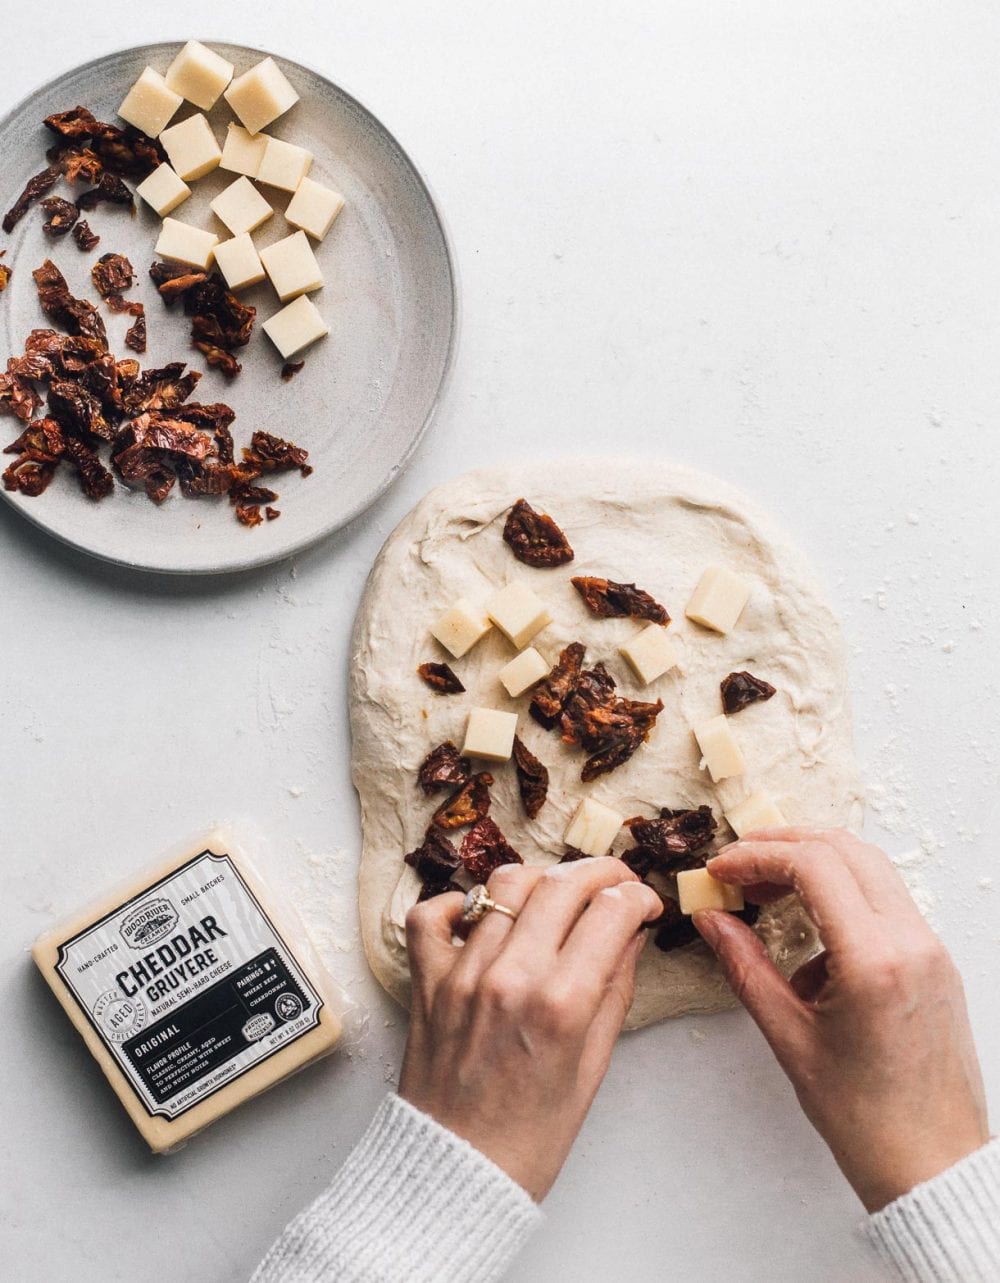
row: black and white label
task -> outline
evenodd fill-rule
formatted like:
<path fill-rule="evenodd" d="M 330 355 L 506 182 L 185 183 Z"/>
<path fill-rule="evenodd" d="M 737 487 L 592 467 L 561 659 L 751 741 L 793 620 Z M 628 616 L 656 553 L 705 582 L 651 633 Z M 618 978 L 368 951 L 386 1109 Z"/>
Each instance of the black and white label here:
<path fill-rule="evenodd" d="M 205 851 L 59 947 L 57 970 L 149 1113 L 173 1119 L 317 1025 L 322 1001 L 229 856 Z"/>

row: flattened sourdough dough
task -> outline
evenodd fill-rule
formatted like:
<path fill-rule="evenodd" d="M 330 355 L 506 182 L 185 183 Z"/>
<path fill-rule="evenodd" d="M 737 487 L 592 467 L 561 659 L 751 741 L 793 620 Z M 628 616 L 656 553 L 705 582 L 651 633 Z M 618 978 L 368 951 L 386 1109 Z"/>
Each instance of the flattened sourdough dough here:
<path fill-rule="evenodd" d="M 360 914 L 367 959 L 380 982 L 399 1003 L 408 1004 L 409 980 L 402 925 L 420 886 L 402 856 L 419 844 L 438 799 L 427 798 L 416 785 L 417 768 L 429 749 L 448 737 L 460 745 L 467 712 L 478 704 L 519 712 L 519 735 L 550 769 L 549 797 L 535 822 L 525 819 L 511 766 L 496 767 L 491 814 L 528 863 L 552 864 L 562 856 L 567 821 L 587 794 L 628 816 L 709 803 L 720 822 L 720 837 L 731 837 L 721 813 L 755 789 L 770 792 L 790 822 L 826 826 L 861 822 L 861 786 L 854 757 L 841 632 L 802 557 L 743 496 L 719 480 L 669 464 L 620 460 L 560 460 L 555 465 L 477 470 L 434 489 L 393 531 L 375 562 L 355 625 L 351 656 L 353 777 L 361 802 L 364 844 L 360 872 Z M 533 643 L 551 665 L 562 647 L 577 639 L 587 645 L 587 663 L 604 660 L 627 696 L 665 701 L 651 739 L 627 764 L 587 786 L 579 779 L 583 756 L 537 725 L 527 713 L 531 692 L 510 700 L 496 676 L 516 652 L 495 628 L 453 667 L 466 688 L 465 695 L 436 696 L 415 673 L 422 661 L 449 659 L 427 631 L 440 612 L 461 595 L 481 604 L 497 589 L 514 580 L 534 588 L 554 617 Z M 595 575 L 638 584 L 664 604 L 674 619 L 669 628 L 681 654 L 680 665 L 647 687 L 639 687 L 617 649 L 644 626 L 631 619 L 594 619 L 569 583 L 571 575 Z M 664 954 L 650 943 L 640 958 L 636 996 L 626 1027 L 635 1028 L 672 1016 L 730 1008 L 735 1002 L 710 952 L 700 943 Z M 746 776 L 713 785 L 700 763 L 691 728 L 720 711 L 719 681 L 730 671 L 748 669 L 778 687 L 775 698 L 740 711 L 732 726 L 748 760 Z M 521 496 L 560 523 L 576 553 L 574 562 L 556 569 L 533 569 L 517 561 L 501 537 L 508 508 Z M 706 566 L 721 563 L 750 578 L 754 590 L 737 626 L 724 637 L 684 618 L 685 605 Z M 816 936 L 794 897 L 762 913 L 757 929 L 781 969 L 788 974 L 816 950 Z M 612 852 L 631 844 L 623 831 Z"/>

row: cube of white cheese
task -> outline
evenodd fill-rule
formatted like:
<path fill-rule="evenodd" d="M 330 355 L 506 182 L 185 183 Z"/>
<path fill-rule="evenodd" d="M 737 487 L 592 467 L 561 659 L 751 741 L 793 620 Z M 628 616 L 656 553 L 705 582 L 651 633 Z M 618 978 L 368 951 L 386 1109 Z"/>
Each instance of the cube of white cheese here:
<path fill-rule="evenodd" d="M 650 623 L 632 638 L 630 642 L 620 648 L 620 652 L 642 683 L 647 685 L 678 664 L 679 658 L 677 650 L 665 627 L 655 623 Z"/>
<path fill-rule="evenodd" d="M 235 236 L 254 231 L 273 215 L 273 208 L 247 177 L 241 176 L 223 190 L 210 204 L 210 208 Z"/>
<path fill-rule="evenodd" d="M 136 188 L 136 194 L 162 218 L 168 214 L 190 196 L 192 190 L 179 177 L 170 165 L 164 162 L 157 166 Z"/>
<path fill-rule="evenodd" d="M 733 911 L 743 910 L 745 904 L 742 887 L 724 883 L 714 878 L 705 867 L 681 871 L 677 875 L 677 883 L 679 906 L 682 914 L 690 915 L 708 909 Z"/>
<path fill-rule="evenodd" d="M 166 73 L 166 83 L 172 90 L 204 110 L 210 110 L 233 78 L 234 65 L 197 40 L 191 40 L 186 43 L 174 59 Z"/>
<path fill-rule="evenodd" d="M 282 357 L 287 360 L 294 356 L 319 339 L 329 334 L 329 329 L 318 310 L 307 296 L 302 295 L 263 322 L 261 327 L 278 349 Z"/>
<path fill-rule="evenodd" d="M 118 116 L 150 137 L 155 138 L 161 133 L 182 103 L 182 96 L 170 89 L 163 76 L 147 66 L 126 96 L 118 110 Z"/>
<path fill-rule="evenodd" d="M 529 647 L 520 653 L 499 671 L 498 677 L 510 696 L 516 698 L 548 674 L 550 667 L 547 662 L 535 648 Z"/>
<path fill-rule="evenodd" d="M 262 249 L 261 258 L 272 284 L 283 302 L 321 287 L 323 283 L 322 274 L 306 234 L 300 230 Z"/>
<path fill-rule="evenodd" d="M 219 239 L 215 234 L 167 216 L 163 221 L 154 252 L 165 260 L 194 266 L 206 271 L 212 261 L 215 247 Z"/>
<path fill-rule="evenodd" d="M 749 581 L 724 566 L 713 565 L 705 570 L 686 608 L 686 615 L 695 622 L 722 634 L 728 633 L 735 626 L 751 594 L 752 586 Z"/>
<path fill-rule="evenodd" d="M 525 647 L 535 635 L 551 622 L 551 616 L 539 597 L 523 584 L 515 582 L 498 591 L 487 603 L 486 610 L 491 620 L 518 649 Z"/>
<path fill-rule="evenodd" d="M 745 769 L 745 760 L 733 733 L 729 720 L 725 714 L 720 714 L 692 729 L 702 754 L 704 766 L 708 768 L 712 780 L 716 782 L 742 774 Z"/>
<path fill-rule="evenodd" d="M 624 821 L 624 817 L 613 809 L 591 798 L 585 798 L 580 803 L 565 832 L 565 843 L 588 856 L 603 856 L 608 853 Z"/>
<path fill-rule="evenodd" d="M 432 636 L 456 658 L 460 658 L 470 650 L 491 628 L 491 622 L 485 613 L 464 597 L 459 599 L 437 619 L 430 629 Z"/>
<path fill-rule="evenodd" d="M 161 132 L 160 140 L 175 171 L 185 181 L 198 179 L 218 166 L 222 154 L 214 134 L 204 114 L 198 113 Z"/>
<path fill-rule="evenodd" d="M 220 163 L 220 168 L 252 178 L 256 177 L 267 142 L 266 135 L 253 135 L 237 123 L 229 123 Z"/>
<path fill-rule="evenodd" d="M 769 794 L 759 791 L 752 794 L 725 812 L 725 818 L 738 837 L 757 830 L 787 827 L 788 821 Z"/>
<path fill-rule="evenodd" d="M 470 710 L 462 751 L 463 755 L 499 762 L 508 760 L 512 753 L 517 726 L 517 714 L 480 707 Z"/>
<path fill-rule="evenodd" d="M 226 90 L 224 96 L 241 122 L 251 134 L 256 134 L 292 107 L 298 100 L 299 96 L 271 57 L 267 57 L 246 72 L 234 79 Z"/>
<path fill-rule="evenodd" d="M 318 241 L 322 241 L 345 204 L 343 196 L 308 177 L 303 177 L 285 211 L 285 220 L 293 226 L 301 229 Z"/>
<path fill-rule="evenodd" d="M 250 234 L 244 233 L 216 244 L 214 253 L 216 265 L 221 272 L 230 290 L 235 292 L 264 280 L 266 274 Z"/>
<path fill-rule="evenodd" d="M 275 138 L 268 137 L 256 176 L 258 181 L 288 192 L 295 192 L 311 168 L 313 156 L 307 149 Z"/>

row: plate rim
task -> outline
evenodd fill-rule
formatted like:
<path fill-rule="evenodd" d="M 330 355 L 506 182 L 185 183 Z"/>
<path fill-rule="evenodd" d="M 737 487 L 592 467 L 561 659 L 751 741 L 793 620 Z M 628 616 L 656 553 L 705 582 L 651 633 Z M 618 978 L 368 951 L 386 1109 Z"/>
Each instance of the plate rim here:
<path fill-rule="evenodd" d="M 260 46 L 218 38 L 205 40 L 275 57 L 324 81 L 379 126 L 409 168 L 424 193 L 441 237 L 449 278 L 450 322 L 443 367 L 427 412 L 407 448 L 388 474 L 343 516 L 276 553 L 263 552 L 249 559 L 209 566 L 163 566 L 136 561 L 96 549 L 69 534 L 54 530 L 18 499 L 18 494 L 0 487 L 0 496 L 14 512 L 56 541 L 101 563 L 137 572 L 186 579 L 238 574 L 280 564 L 310 549 L 357 520 L 399 479 L 424 439 L 451 385 L 461 332 L 462 312 L 457 258 L 450 227 L 425 173 L 389 126 L 353 92 L 309 62 Z M 162 40 L 111 48 L 83 62 L 70 63 L 20 97 L 0 117 L 0 131 L 40 93 L 71 72 L 84 72 L 114 57 L 145 51 L 171 49 L 184 41 Z"/>

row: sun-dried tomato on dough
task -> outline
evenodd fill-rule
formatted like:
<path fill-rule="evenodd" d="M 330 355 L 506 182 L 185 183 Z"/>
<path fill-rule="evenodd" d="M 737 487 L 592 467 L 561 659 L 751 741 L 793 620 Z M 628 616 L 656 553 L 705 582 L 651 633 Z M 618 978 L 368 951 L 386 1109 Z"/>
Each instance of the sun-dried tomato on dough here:
<path fill-rule="evenodd" d="M 529 711 L 533 718 L 546 729 L 552 730 L 558 722 L 567 701 L 575 689 L 581 673 L 585 649 L 581 643 L 573 642 L 563 649 L 556 664 L 547 676 L 534 686 Z"/>
<path fill-rule="evenodd" d="M 619 583 L 598 577 L 576 576 L 570 580 L 592 614 L 599 617 L 634 617 L 665 625 L 670 622 L 670 615 L 649 593 L 637 588 L 635 584 Z"/>
<path fill-rule="evenodd" d="M 43 229 L 50 237 L 55 238 L 68 234 L 73 228 L 80 216 L 80 211 L 76 204 L 59 197 L 45 198 L 41 203 L 41 207 L 47 216 L 46 220 L 43 224 Z"/>
<path fill-rule="evenodd" d="M 512 752 L 519 791 L 526 815 L 532 820 L 536 817 L 547 798 L 549 779 L 549 772 L 544 765 L 527 747 L 519 737 L 515 735 Z"/>
<path fill-rule="evenodd" d="M 633 817 L 625 821 L 636 846 L 622 856 L 637 873 L 636 865 L 648 859 L 647 869 L 655 867 L 659 872 L 671 874 L 704 863 L 703 859 L 692 860 L 709 846 L 717 830 L 717 823 L 709 806 L 703 805 L 697 808 L 676 810 L 663 809 L 657 818 Z"/>
<path fill-rule="evenodd" d="M 738 671 L 731 673 L 722 680 L 720 687 L 723 707 L 725 714 L 732 715 L 753 703 L 767 701 L 776 693 L 776 688 L 762 679 L 756 677 L 747 671 Z"/>
<path fill-rule="evenodd" d="M 448 664 L 436 662 L 424 662 L 417 667 L 417 673 L 424 682 L 439 694 L 456 694 L 465 692 L 464 686 Z"/>
<path fill-rule="evenodd" d="M 441 828 L 449 830 L 471 825 L 487 816 L 491 804 L 490 789 L 494 781 L 491 774 L 484 772 L 474 775 L 438 808 L 432 818 L 432 823 Z"/>
<path fill-rule="evenodd" d="M 486 882 L 492 872 L 501 865 L 513 863 L 523 864 L 523 858 L 510 844 L 492 819 L 488 815 L 476 822 L 463 839 L 459 852 L 460 858 L 467 872 L 480 883 Z"/>
<path fill-rule="evenodd" d="M 527 565 L 539 568 L 561 566 L 573 560 L 574 554 L 563 531 L 548 514 L 537 513 L 522 497 L 515 502 L 506 520 L 502 536 L 518 560 Z"/>

